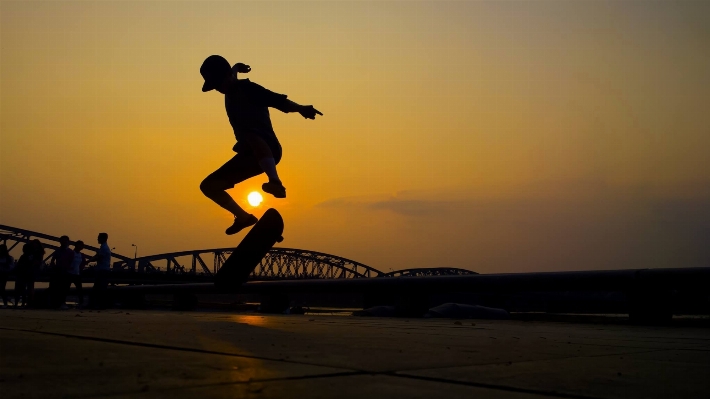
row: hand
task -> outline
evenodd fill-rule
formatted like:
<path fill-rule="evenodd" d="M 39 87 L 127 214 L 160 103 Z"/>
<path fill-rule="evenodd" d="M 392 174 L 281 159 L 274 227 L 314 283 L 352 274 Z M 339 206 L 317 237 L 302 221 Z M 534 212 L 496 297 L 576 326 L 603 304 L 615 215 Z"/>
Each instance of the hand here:
<path fill-rule="evenodd" d="M 236 73 L 247 73 L 251 71 L 251 67 L 248 65 L 241 63 L 237 63 L 232 67 L 232 71 Z"/>
<path fill-rule="evenodd" d="M 300 110 L 298 111 L 304 118 L 309 119 L 315 119 L 316 114 L 320 115 L 324 115 L 319 111 L 315 109 L 312 105 L 307 105 L 309 106 L 302 106 Z"/>

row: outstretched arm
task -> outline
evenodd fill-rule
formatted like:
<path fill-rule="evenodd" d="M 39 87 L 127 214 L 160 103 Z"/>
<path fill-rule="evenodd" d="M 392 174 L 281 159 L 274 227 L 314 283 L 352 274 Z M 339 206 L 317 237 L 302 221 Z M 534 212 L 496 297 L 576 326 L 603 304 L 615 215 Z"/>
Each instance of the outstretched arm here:
<path fill-rule="evenodd" d="M 299 112 L 305 119 L 315 119 L 316 115 L 324 115 L 311 105 L 301 105 L 292 101 L 287 98 L 287 95 L 275 93 L 257 84 L 253 83 L 249 87 L 253 90 L 254 96 L 260 104 L 277 109 L 285 113 Z"/>
<path fill-rule="evenodd" d="M 309 119 L 315 119 L 315 115 L 324 115 L 316 109 L 311 105 L 300 105 L 290 100 L 286 99 L 284 106 L 279 108 L 282 112 L 288 113 L 293 112 L 297 112 L 301 114 L 304 118 Z"/>
<path fill-rule="evenodd" d="M 102 253 L 100 247 L 99 249 L 93 257 L 91 257 L 86 261 L 88 262 L 92 262 L 96 261 L 97 262 L 103 259 L 105 255 Z"/>

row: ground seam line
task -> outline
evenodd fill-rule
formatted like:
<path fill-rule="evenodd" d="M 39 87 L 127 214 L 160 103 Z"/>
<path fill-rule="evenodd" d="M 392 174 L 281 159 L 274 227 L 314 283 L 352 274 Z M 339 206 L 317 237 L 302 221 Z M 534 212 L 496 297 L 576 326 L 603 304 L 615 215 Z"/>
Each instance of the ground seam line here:
<path fill-rule="evenodd" d="M 421 376 L 405 374 L 399 374 L 395 372 L 379 373 L 381 374 L 401 378 L 422 380 L 427 381 L 452 384 L 506 391 L 532 394 L 571 399 L 603 399 L 603 398 L 571 394 L 560 393 L 553 391 L 542 391 L 531 389 L 513 387 L 509 386 L 470 382 L 461 381 L 442 378 Z"/>
<path fill-rule="evenodd" d="M 473 364 L 450 365 L 431 367 L 421 367 L 388 371 L 396 373 L 429 370 L 434 370 L 451 368 L 472 367 L 504 366 L 508 365 L 541 362 L 556 361 L 573 359 L 594 358 L 600 357 L 623 356 L 658 352 L 663 351 L 676 350 L 674 349 L 651 349 L 651 350 L 632 352 L 618 353 L 594 355 L 578 356 L 567 356 L 555 358 L 532 360 L 524 360 L 505 362 L 496 362 Z"/>
<path fill-rule="evenodd" d="M 235 385 L 245 385 L 249 384 L 288 381 L 303 380 L 324 378 L 345 377 L 360 375 L 366 375 L 371 373 L 356 371 L 352 372 L 345 372 L 325 374 L 321 374 L 302 376 L 295 376 L 278 378 L 264 379 L 257 379 L 245 381 L 222 382 L 218 383 L 184 386 L 177 387 L 157 388 L 153 391 L 147 391 L 150 392 L 167 392 L 176 390 L 195 389 Z M 104 397 L 121 396 L 130 393 L 144 393 L 141 391 L 137 391 L 133 390 L 133 391 L 93 395 L 88 396 L 85 398 L 93 398 Z"/>
<path fill-rule="evenodd" d="M 368 372 L 364 370 L 350 369 L 344 368 L 291 360 L 239 354 L 224 352 L 212 351 L 194 348 L 178 347 L 165 345 L 131 341 L 86 336 L 35 330 L 17 329 L 12 328 L 0 327 L 0 330 L 35 333 L 62 337 L 66 338 L 81 339 L 109 343 L 135 346 L 152 348 L 207 354 L 263 360 L 321 367 L 326 367 L 336 369 L 350 370 L 350 372 Z"/>

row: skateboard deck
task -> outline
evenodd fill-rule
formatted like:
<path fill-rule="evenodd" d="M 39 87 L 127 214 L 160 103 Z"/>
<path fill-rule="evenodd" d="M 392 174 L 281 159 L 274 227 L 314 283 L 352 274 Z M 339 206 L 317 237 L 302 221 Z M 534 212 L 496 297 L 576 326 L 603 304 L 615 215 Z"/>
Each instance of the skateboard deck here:
<path fill-rule="evenodd" d="M 276 242 L 281 242 L 283 238 L 284 222 L 279 212 L 270 207 L 251 229 L 227 259 L 215 276 L 215 287 L 221 291 L 233 291 L 246 282 L 248 277 L 266 255 Z"/>

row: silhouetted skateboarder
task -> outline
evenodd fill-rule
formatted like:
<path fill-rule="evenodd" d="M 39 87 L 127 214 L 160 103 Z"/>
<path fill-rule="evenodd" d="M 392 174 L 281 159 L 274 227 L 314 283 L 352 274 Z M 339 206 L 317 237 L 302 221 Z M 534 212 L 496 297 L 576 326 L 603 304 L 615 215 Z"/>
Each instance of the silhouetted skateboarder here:
<path fill-rule="evenodd" d="M 282 149 L 271 124 L 268 107 L 275 108 L 285 113 L 298 112 L 306 119 L 315 119 L 316 114 L 323 115 L 311 105 L 304 106 L 287 99 L 287 95 L 278 94 L 246 79 L 241 80 L 237 79 L 236 73 L 247 73 L 252 69 L 247 65 L 238 62 L 233 69 L 225 58 L 213 54 L 203 62 L 200 72 L 205 81 L 202 91 L 206 92 L 214 89 L 225 95 L 225 107 L 237 141 L 233 148 L 237 154 L 218 169 L 203 180 L 200 186 L 201 191 L 209 198 L 234 215 L 234 223 L 226 230 L 226 234 L 230 235 L 256 223 L 257 218 L 243 210 L 226 191 L 241 182 L 264 172 L 270 180 L 262 185 L 262 190 L 279 198 L 286 198 L 286 191 L 277 174 L 276 167 L 281 158 Z"/>

